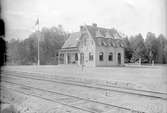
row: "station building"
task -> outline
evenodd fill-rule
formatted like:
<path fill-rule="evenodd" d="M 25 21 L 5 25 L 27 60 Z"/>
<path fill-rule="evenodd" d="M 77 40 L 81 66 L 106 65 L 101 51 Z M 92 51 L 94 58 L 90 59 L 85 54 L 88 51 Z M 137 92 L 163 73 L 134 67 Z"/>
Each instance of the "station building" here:
<path fill-rule="evenodd" d="M 96 26 L 98 25 L 96 24 L 91 24 L 93 25 L 88 25 L 80 26 L 80 30 L 81 31 L 72 33 L 66 41 L 59 52 L 59 64 L 71 64 L 84 65 L 88 67 L 90 66 L 92 67 L 105 66 L 109 66 L 124 65 L 124 49 L 125 45 L 122 39 L 123 38 L 119 32 L 113 28 L 114 29 L 108 29 Z"/>

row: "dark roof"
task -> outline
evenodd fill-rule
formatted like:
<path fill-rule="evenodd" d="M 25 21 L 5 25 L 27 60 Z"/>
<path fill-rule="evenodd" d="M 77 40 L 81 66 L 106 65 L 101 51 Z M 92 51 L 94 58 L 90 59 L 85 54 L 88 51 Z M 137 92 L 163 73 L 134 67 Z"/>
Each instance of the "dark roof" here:
<path fill-rule="evenodd" d="M 108 29 L 100 27 L 96 27 L 88 25 L 85 25 L 86 28 L 87 26 L 87 28 L 93 37 L 97 36 L 96 35 L 97 30 L 99 32 L 104 36 L 105 36 L 108 31 L 110 35 L 116 38 L 115 35 L 118 35 L 120 39 L 121 38 L 122 38 L 120 35 L 120 34 L 116 29 L 112 28 L 113 29 Z"/>
<path fill-rule="evenodd" d="M 87 30 L 86 31 L 90 33 L 91 37 L 94 39 L 96 46 L 105 46 L 120 47 L 125 47 L 125 44 L 120 33 L 115 29 L 114 28 L 110 29 L 102 28 L 103 27 L 98 27 L 87 25 L 86 25 L 82 27 Z M 62 49 L 69 48 L 74 48 L 78 46 L 81 36 L 81 32 L 75 32 L 70 35 L 70 36 L 67 40 L 62 47 Z"/>
<path fill-rule="evenodd" d="M 80 32 L 77 32 L 70 34 L 70 36 L 66 41 L 62 47 L 63 48 L 72 48 L 77 47 L 78 44 L 81 36 L 81 33 Z"/>
<path fill-rule="evenodd" d="M 99 30 L 97 31 L 96 32 L 95 36 L 96 38 L 100 38 L 104 37 Z"/>
<path fill-rule="evenodd" d="M 90 32 L 90 34 L 94 40 L 97 46 L 106 46 L 121 47 L 125 47 L 125 44 L 122 39 L 123 38 L 119 32 L 115 29 L 114 28 L 110 29 L 108 29 L 100 27 L 96 27 L 88 25 L 85 25 L 86 29 Z M 99 36 L 102 35 L 101 37 Z"/>

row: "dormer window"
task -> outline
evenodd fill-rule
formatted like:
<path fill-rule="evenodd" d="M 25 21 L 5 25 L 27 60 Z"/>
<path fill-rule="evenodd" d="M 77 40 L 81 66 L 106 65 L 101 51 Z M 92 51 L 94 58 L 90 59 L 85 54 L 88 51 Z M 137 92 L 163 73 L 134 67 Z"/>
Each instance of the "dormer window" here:
<path fill-rule="evenodd" d="M 92 26 L 96 28 L 97 28 L 97 24 L 95 23 L 93 23 Z"/>
<path fill-rule="evenodd" d="M 96 33 L 96 38 L 103 38 L 105 37 L 101 34 L 100 30 L 97 30 Z"/>
<path fill-rule="evenodd" d="M 108 30 L 105 34 L 105 38 L 112 38 L 112 36 L 111 36 L 109 31 Z"/>

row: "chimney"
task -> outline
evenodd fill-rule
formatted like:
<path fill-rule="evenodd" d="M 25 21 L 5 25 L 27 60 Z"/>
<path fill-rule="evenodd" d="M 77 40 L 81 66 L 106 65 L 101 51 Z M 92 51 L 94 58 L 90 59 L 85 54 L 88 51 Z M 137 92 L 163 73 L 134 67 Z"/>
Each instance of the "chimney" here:
<path fill-rule="evenodd" d="M 98 24 L 94 23 L 91 25 L 96 28 L 98 26 L 96 25 Z"/>

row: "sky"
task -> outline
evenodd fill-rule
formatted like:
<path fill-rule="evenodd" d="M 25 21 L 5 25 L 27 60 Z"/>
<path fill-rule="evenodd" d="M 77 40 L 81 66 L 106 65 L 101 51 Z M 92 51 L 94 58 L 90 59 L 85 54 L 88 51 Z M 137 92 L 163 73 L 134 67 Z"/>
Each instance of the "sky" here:
<path fill-rule="evenodd" d="M 23 39 L 27 38 L 31 33 L 35 31 L 35 23 L 38 17 L 39 18 L 40 28 L 44 27 L 48 27 L 57 26 L 60 24 L 63 26 L 64 30 L 70 32 L 74 32 L 79 31 L 80 26 L 85 24 L 90 25 L 96 22 L 97 26 L 109 28 L 115 28 L 119 31 L 129 36 L 134 35 L 141 33 L 145 39 L 147 32 L 153 32 L 157 37 L 161 33 L 167 37 L 167 22 L 166 9 L 167 3 L 166 5 L 166 0 L 1 0 L 2 12 L 2 18 L 4 19 L 6 26 L 6 37 L 9 39 L 14 38 Z"/>

